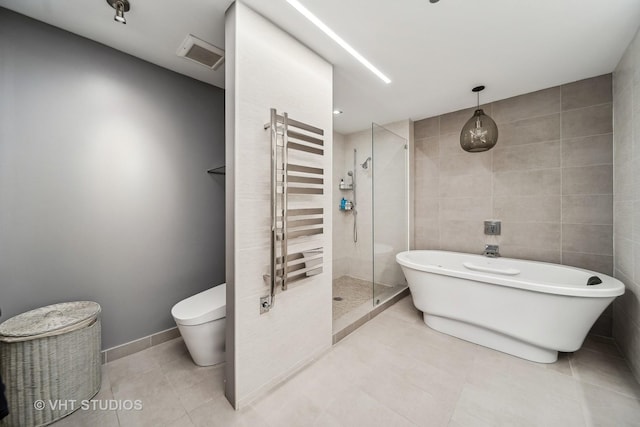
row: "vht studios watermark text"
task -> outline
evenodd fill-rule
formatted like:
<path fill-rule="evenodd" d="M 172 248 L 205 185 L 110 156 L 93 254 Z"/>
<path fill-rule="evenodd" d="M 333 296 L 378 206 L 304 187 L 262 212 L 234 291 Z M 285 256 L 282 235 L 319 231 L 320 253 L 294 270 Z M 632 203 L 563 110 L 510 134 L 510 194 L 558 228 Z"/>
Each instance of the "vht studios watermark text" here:
<path fill-rule="evenodd" d="M 141 400 L 112 400 L 36 400 L 33 405 L 35 409 L 40 411 L 45 409 L 52 410 L 69 410 L 73 411 L 77 409 L 82 410 L 92 410 L 96 411 L 100 410 L 105 411 L 109 410 L 130 411 L 139 411 L 143 409 L 143 405 Z"/>

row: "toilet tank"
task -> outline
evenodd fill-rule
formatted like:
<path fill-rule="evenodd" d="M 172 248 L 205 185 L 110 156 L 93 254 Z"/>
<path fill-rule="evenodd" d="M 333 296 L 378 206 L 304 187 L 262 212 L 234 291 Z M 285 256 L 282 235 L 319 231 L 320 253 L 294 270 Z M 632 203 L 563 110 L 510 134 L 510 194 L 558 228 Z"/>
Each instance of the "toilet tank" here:
<path fill-rule="evenodd" d="M 194 295 L 183 300 L 174 305 L 171 311 L 173 317 L 177 324 L 189 326 L 198 325 L 226 317 L 226 282 L 217 286 Z"/>

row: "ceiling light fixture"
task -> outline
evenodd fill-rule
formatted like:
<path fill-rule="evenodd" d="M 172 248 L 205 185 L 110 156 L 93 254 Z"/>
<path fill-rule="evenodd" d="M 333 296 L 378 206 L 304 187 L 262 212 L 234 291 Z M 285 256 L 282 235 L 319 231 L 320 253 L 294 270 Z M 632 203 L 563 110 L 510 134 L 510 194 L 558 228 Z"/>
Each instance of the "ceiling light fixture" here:
<path fill-rule="evenodd" d="M 462 149 L 468 152 L 481 152 L 486 151 L 492 148 L 496 145 L 498 137 L 498 129 L 495 121 L 488 116 L 484 112 L 479 106 L 479 92 L 485 89 L 485 86 L 476 86 L 471 91 L 477 93 L 477 108 L 472 116 L 463 127 L 460 136 L 460 142 Z"/>
<path fill-rule="evenodd" d="M 343 111 L 338 109 L 334 109 L 333 112 L 334 115 L 339 115 L 343 113 Z"/>
<path fill-rule="evenodd" d="M 109 5 L 117 11 L 114 17 L 114 20 L 123 24 L 126 24 L 126 19 L 124 13 L 130 11 L 130 4 L 128 0 L 106 0 Z"/>
<path fill-rule="evenodd" d="M 315 25 L 350 54 L 383 81 L 388 84 L 392 81 L 377 68 L 372 64 L 343 39 L 298 1 L 296 0 L 286 0 L 292 6 L 300 13 Z"/>

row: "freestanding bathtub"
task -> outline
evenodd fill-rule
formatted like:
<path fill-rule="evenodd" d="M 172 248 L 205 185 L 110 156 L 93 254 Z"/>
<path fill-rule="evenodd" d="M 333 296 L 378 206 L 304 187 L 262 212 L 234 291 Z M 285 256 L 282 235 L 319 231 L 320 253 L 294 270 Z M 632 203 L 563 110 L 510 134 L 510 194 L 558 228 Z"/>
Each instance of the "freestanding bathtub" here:
<path fill-rule="evenodd" d="M 489 258 L 479 255 L 443 251 L 418 250 L 399 253 L 396 258 L 404 273 L 416 308 L 423 312 L 424 322 L 433 329 L 471 342 L 539 363 L 552 363 L 556 361 L 558 351 L 571 352 L 580 348 L 590 328 L 604 310 L 616 297 L 624 293 L 624 284 L 617 279 L 592 271 L 547 263 L 504 258 Z"/>

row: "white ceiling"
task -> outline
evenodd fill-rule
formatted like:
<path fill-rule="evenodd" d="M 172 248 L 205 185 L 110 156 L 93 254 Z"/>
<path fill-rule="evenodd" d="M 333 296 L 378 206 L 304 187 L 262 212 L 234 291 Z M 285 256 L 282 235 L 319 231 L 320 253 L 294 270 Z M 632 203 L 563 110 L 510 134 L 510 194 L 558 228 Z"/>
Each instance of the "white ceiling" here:
<path fill-rule="evenodd" d="M 418 119 L 473 106 L 476 98 L 470 91 L 473 86 L 483 84 L 487 86 L 481 97 L 481 102 L 488 102 L 610 72 L 614 69 L 640 24 L 640 1 L 636 0 L 481 0 L 443 0 L 433 5 L 427 0 L 301 0 L 302 3 L 392 79 L 391 84 L 386 85 L 317 29 L 283 0 L 243 0 L 247 5 L 258 11 L 334 64 L 334 105 L 345 112 L 334 120 L 335 130 L 346 133 L 367 128 L 371 122 L 386 123 L 407 118 Z M 217 46 L 224 47 L 224 12 L 233 0 L 130 0 L 132 9 L 127 15 L 127 26 L 113 22 L 113 11 L 104 0 L 0 0 L 2 6 L 110 46 L 148 61 L 220 87 L 224 87 L 224 70 L 213 71 L 176 56 L 175 52 L 187 34 L 191 33 Z"/>

